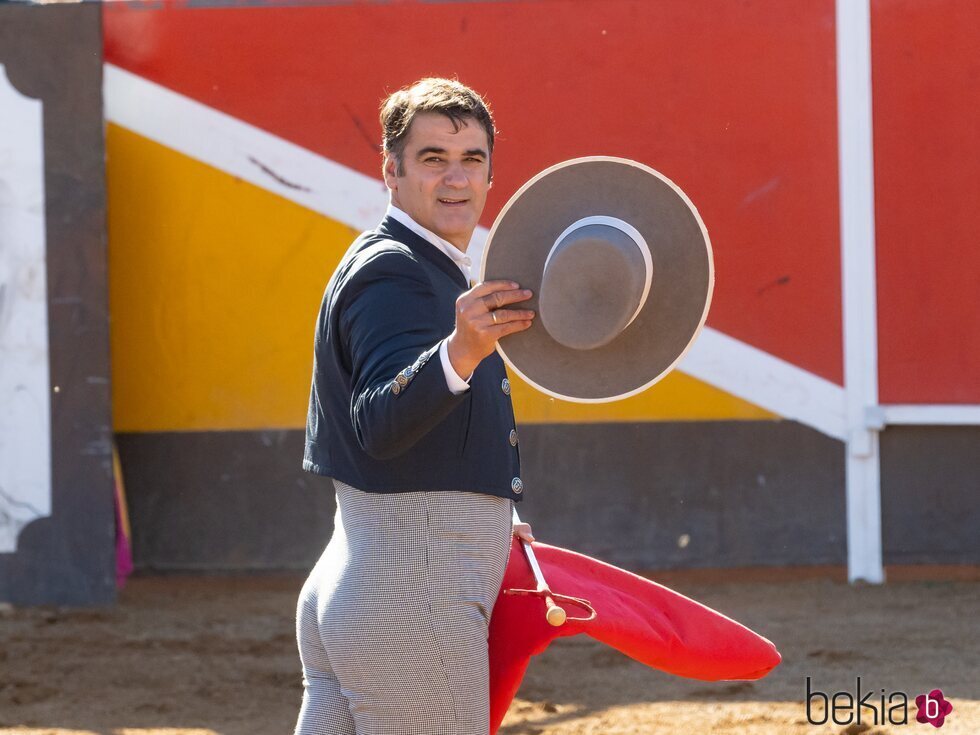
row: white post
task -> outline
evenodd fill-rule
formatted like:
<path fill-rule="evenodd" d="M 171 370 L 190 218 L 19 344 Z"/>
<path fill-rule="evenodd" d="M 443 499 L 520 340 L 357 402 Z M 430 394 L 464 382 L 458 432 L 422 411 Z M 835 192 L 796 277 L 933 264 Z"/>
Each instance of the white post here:
<path fill-rule="evenodd" d="M 848 577 L 851 582 L 861 580 L 881 584 L 884 580 L 882 553 L 879 448 L 878 424 L 874 421 L 878 402 L 876 278 L 875 248 L 870 35 L 870 0 L 836 0 L 836 29 L 840 213 L 843 307 L 844 363 L 847 426 L 846 475 Z"/>

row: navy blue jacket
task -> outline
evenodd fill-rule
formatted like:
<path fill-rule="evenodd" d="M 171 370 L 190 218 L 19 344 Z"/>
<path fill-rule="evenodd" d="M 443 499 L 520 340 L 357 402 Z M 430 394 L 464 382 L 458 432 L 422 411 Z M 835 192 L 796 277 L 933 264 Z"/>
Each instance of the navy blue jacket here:
<path fill-rule="evenodd" d="M 394 492 L 442 490 L 471 491 L 521 500 L 523 488 L 510 388 L 503 362 L 496 351 L 480 362 L 470 381 L 470 390 L 456 396 L 449 390 L 438 354 L 439 343 L 454 330 L 456 298 L 469 287 L 457 265 L 444 253 L 393 219 L 386 217 L 376 230 L 365 232 L 350 247 L 326 287 L 316 326 L 313 375 L 307 425 L 303 468 L 370 492 Z"/>

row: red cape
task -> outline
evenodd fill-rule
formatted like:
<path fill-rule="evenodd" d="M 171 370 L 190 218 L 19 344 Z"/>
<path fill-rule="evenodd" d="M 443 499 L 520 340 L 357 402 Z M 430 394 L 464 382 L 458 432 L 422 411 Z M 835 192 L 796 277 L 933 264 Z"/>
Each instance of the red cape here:
<path fill-rule="evenodd" d="M 492 613 L 489 636 L 491 735 L 496 732 L 520 685 L 531 657 L 544 651 L 554 638 L 584 633 L 649 666 L 676 675 L 707 681 L 761 679 L 782 660 L 773 643 L 724 615 L 652 581 L 582 554 L 536 542 L 531 544 L 545 580 L 554 593 L 587 599 L 597 614 L 593 621 L 570 620 L 556 628 L 545 620 L 546 607 L 543 597 L 507 594 L 512 589 L 534 589 L 538 586 L 519 539 L 514 538 L 501 590 Z M 571 617 L 585 616 L 588 612 L 577 605 L 557 601 Z"/>

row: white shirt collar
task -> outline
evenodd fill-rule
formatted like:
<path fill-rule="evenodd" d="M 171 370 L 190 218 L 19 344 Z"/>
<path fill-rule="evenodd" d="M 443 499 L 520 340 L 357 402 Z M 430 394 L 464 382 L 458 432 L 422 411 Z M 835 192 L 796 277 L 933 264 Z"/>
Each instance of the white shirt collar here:
<path fill-rule="evenodd" d="M 393 204 L 389 203 L 385 216 L 390 217 L 406 227 L 444 253 L 459 267 L 468 283 L 470 282 L 470 272 L 472 265 L 471 258 L 451 243 L 415 222 L 410 216 Z"/>

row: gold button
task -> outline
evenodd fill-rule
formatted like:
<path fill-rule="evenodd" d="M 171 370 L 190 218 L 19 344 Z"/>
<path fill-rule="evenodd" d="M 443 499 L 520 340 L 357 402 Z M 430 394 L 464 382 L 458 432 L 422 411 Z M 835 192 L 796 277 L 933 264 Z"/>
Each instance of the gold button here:
<path fill-rule="evenodd" d="M 521 494 L 524 488 L 523 483 L 519 477 L 515 477 L 512 481 L 512 491 L 517 494 Z"/>
<path fill-rule="evenodd" d="M 508 378 L 504 378 L 501 383 L 501 388 L 504 394 L 510 395 L 511 390 L 510 383 Z"/>
<path fill-rule="evenodd" d="M 512 447 L 518 445 L 518 436 L 516 430 L 512 429 L 509 435 L 509 441 Z"/>
<path fill-rule="evenodd" d="M 393 382 L 391 386 L 391 392 L 397 396 L 401 391 L 402 386 L 397 382 Z"/>
<path fill-rule="evenodd" d="M 395 383 L 404 386 L 408 384 L 409 380 L 404 374 L 400 373 L 395 377 Z"/>

